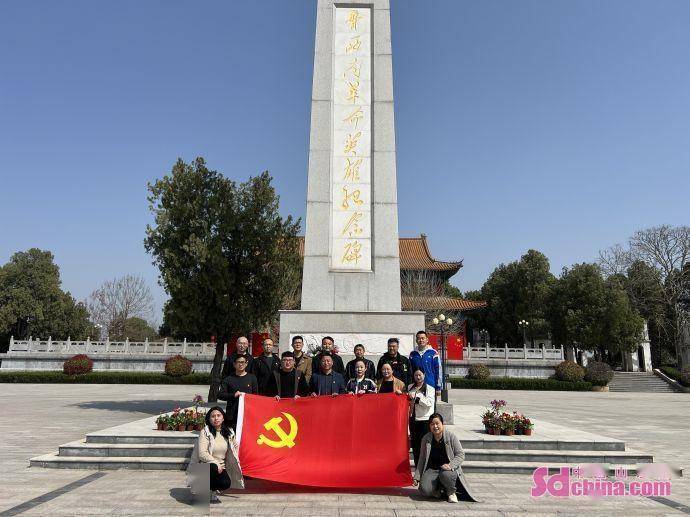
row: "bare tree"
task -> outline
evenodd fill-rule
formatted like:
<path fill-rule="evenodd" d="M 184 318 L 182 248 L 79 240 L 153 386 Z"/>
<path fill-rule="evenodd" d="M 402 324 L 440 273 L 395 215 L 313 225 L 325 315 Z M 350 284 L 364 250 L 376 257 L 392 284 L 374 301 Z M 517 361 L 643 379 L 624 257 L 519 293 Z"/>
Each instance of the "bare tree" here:
<path fill-rule="evenodd" d="M 149 288 L 142 276 L 126 275 L 126 276 L 105 282 L 89 296 L 88 308 L 93 322 L 100 324 L 111 336 L 122 338 L 125 330 L 126 323 L 129 318 L 136 317 L 151 321 L 153 314 L 153 297 Z"/>
<path fill-rule="evenodd" d="M 619 244 L 600 253 L 600 263 L 604 272 L 608 274 L 625 273 L 635 261 L 643 262 L 658 272 L 663 286 L 664 303 L 672 316 L 670 322 L 671 328 L 664 329 L 675 345 L 678 363 L 681 365 L 682 328 L 689 322 L 690 316 L 681 304 L 684 288 L 690 280 L 690 268 L 686 266 L 690 261 L 690 226 L 678 226 L 662 225 L 655 227 L 636 231 L 629 240 L 627 250 Z"/>
<path fill-rule="evenodd" d="M 604 275 L 608 277 L 618 274 L 625 274 L 633 261 L 631 253 L 620 244 L 617 244 L 607 249 L 599 252 L 599 264 Z"/>
<path fill-rule="evenodd" d="M 438 306 L 439 298 L 444 296 L 443 285 L 437 274 L 428 270 L 406 270 L 401 272 L 401 294 L 404 300 L 404 305 L 407 310 L 420 311 L 426 311 L 425 324 L 432 332 L 436 333 L 439 327 L 432 325 L 432 320 L 440 313 L 452 318 L 453 323 L 450 327 L 446 326 L 447 333 L 454 334 L 462 331 L 464 323 L 460 313 L 452 310 L 435 309 L 431 310 L 428 308 Z"/>

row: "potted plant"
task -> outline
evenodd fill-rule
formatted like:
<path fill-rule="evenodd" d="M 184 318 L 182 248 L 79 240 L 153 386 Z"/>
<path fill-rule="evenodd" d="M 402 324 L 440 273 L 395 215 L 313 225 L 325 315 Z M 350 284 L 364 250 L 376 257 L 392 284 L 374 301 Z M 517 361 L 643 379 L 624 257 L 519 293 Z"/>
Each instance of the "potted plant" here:
<path fill-rule="evenodd" d="M 523 416 L 515 410 L 512 415 L 512 419 L 514 420 L 515 424 L 515 435 L 519 435 L 523 434 L 521 425 Z"/>
<path fill-rule="evenodd" d="M 196 417 L 196 421 L 195 430 L 197 431 L 201 431 L 205 425 L 205 413 L 201 412 L 197 412 Z"/>
<path fill-rule="evenodd" d="M 532 430 L 534 427 L 534 425 L 528 417 L 522 416 L 520 423 L 520 426 L 522 430 L 522 433 L 527 436 L 531 436 L 532 434 Z"/>
<path fill-rule="evenodd" d="M 488 431 L 490 435 L 501 435 L 501 419 L 500 415 L 494 414 L 491 418 L 489 422 L 489 427 Z"/>
<path fill-rule="evenodd" d="M 491 410 L 486 410 L 482 415 L 482 422 L 484 426 L 487 433 L 489 433 L 490 425 L 491 422 L 494 415 L 494 412 Z"/>
<path fill-rule="evenodd" d="M 516 422 L 510 414 L 505 411 L 501 416 L 501 428 L 504 435 L 509 436 L 513 436 L 515 432 Z"/>
<path fill-rule="evenodd" d="M 157 417 L 156 421 L 157 430 L 163 430 L 163 426 L 165 422 L 165 415 L 161 414 Z"/>
<path fill-rule="evenodd" d="M 185 411 L 185 419 L 186 429 L 187 431 L 191 431 L 195 430 L 196 422 L 196 413 L 195 411 L 190 409 Z"/>

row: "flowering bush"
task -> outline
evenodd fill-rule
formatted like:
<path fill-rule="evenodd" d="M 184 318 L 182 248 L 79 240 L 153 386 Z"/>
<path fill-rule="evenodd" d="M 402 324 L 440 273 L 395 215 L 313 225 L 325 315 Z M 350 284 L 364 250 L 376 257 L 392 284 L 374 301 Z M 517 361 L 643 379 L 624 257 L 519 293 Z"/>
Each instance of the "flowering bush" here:
<path fill-rule="evenodd" d="M 89 373 L 93 370 L 93 362 L 86 354 L 78 354 L 67 360 L 63 363 L 63 373 L 71 376 Z"/>
<path fill-rule="evenodd" d="M 496 399 L 490 402 L 491 408 L 486 410 L 482 415 L 482 422 L 486 429 L 491 434 L 502 434 L 512 435 L 513 433 L 522 434 L 531 434 L 531 430 L 534 426 L 529 418 L 528 418 L 514 410 L 512 414 L 501 410 L 507 406 L 506 400 Z"/>
<path fill-rule="evenodd" d="M 175 377 L 179 377 L 183 376 L 188 375 L 192 372 L 192 362 L 186 358 L 180 355 L 175 355 L 167 360 L 165 364 L 165 373 L 170 376 Z"/>

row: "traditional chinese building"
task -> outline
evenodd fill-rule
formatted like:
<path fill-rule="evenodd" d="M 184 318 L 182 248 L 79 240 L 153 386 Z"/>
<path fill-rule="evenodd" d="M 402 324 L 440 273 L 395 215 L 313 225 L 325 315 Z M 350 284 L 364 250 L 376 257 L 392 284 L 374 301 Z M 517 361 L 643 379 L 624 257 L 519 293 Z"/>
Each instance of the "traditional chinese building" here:
<path fill-rule="evenodd" d="M 463 314 L 486 307 L 486 301 L 473 301 L 447 295 L 444 291 L 444 284 L 457 274 L 463 266 L 462 260 L 449 262 L 436 260 L 431 254 L 426 235 L 417 237 L 399 238 L 399 248 L 402 302 L 402 311 L 423 311 L 427 313 L 427 322 L 440 313 L 451 315 L 457 323 L 447 339 L 449 359 L 460 359 L 464 356 L 462 350 L 466 342 L 465 330 Z M 300 256 L 304 256 L 304 238 L 299 236 L 299 248 Z M 438 336 L 431 335 L 431 341 L 435 348 L 438 344 Z"/>

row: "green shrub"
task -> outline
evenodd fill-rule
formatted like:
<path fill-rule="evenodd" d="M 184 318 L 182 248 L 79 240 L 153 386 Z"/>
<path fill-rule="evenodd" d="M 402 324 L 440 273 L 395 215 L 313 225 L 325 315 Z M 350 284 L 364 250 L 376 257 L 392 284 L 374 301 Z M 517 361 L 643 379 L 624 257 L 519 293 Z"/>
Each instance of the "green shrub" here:
<path fill-rule="evenodd" d="M 676 368 L 672 366 L 661 366 L 659 369 L 666 375 L 671 378 L 677 381 L 681 384 L 685 386 L 690 387 L 690 380 L 686 373 L 686 378 L 683 378 L 683 373 Z"/>
<path fill-rule="evenodd" d="M 474 364 L 469 367 L 467 377 L 469 379 L 475 379 L 482 380 L 490 378 L 490 369 L 486 365 L 482 364 Z"/>
<path fill-rule="evenodd" d="M 588 363 L 584 380 L 590 382 L 596 386 L 605 386 L 609 384 L 613 378 L 614 372 L 608 364 L 604 362 L 593 361 L 593 362 Z"/>
<path fill-rule="evenodd" d="M 582 381 L 586 372 L 584 368 L 575 362 L 567 360 L 560 363 L 555 370 L 555 378 L 562 381 L 575 382 Z"/>
<path fill-rule="evenodd" d="M 66 375 L 61 371 L 24 371 L 0 370 L 0 383 L 57 383 L 112 384 L 169 384 L 192 385 L 210 385 L 210 373 L 206 372 L 192 374 L 180 377 L 174 377 L 158 372 L 140 372 L 96 371 L 77 376 Z"/>
<path fill-rule="evenodd" d="M 192 372 L 192 362 L 186 358 L 180 355 L 175 355 L 167 360 L 165 364 L 165 373 L 170 376 L 174 377 L 178 377 L 188 375 Z"/>
<path fill-rule="evenodd" d="M 78 354 L 66 360 L 63 364 L 63 372 L 67 375 L 82 375 L 91 372 L 93 369 L 93 362 L 86 354 Z"/>
<path fill-rule="evenodd" d="M 581 381 L 575 382 L 561 381 L 553 379 L 533 378 L 524 378 L 496 377 L 483 380 L 463 378 L 461 377 L 451 377 L 451 383 L 453 388 L 467 389 L 535 390 L 540 391 L 589 391 L 593 388 L 590 382 Z"/>

